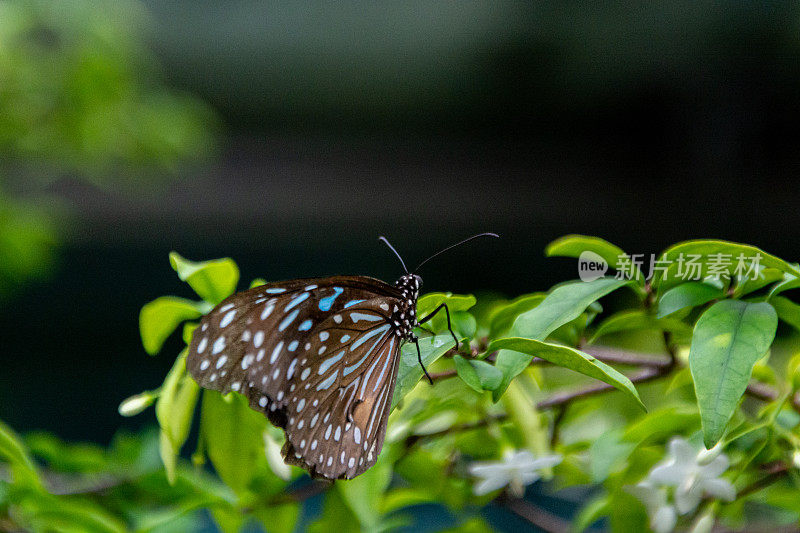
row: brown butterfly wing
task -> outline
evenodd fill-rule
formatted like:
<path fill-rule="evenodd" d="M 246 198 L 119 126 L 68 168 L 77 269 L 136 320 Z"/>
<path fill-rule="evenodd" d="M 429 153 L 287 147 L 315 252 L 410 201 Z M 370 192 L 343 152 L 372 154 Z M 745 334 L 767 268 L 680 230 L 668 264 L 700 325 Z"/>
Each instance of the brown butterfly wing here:
<path fill-rule="evenodd" d="M 286 430 L 287 443 L 284 449 L 287 461 L 306 468 L 313 474 L 329 478 L 354 477 L 373 464 L 381 448 L 393 389 L 401 338 L 394 331 L 390 319 L 400 304 L 399 295 L 394 287 L 368 277 L 335 277 L 318 279 L 305 279 L 269 284 L 238 293 L 223 301 L 203 319 L 193 335 L 186 366 L 201 386 L 225 393 L 233 391 L 246 395 L 252 408 L 266 414 L 274 424 Z"/>

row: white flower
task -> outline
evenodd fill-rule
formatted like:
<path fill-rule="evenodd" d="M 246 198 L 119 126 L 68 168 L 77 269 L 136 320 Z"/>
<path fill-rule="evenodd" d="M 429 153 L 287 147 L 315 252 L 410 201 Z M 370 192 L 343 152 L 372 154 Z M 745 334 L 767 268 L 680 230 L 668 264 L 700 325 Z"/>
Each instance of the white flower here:
<path fill-rule="evenodd" d="M 709 461 L 707 455 L 700 453 L 683 438 L 673 438 L 669 444 L 669 455 L 667 459 L 654 467 L 649 474 L 647 480 L 656 485 L 675 487 L 674 498 L 676 507 L 679 514 L 684 515 L 695 510 L 703 497 L 711 497 L 727 501 L 734 501 L 736 492 L 732 484 L 728 481 L 719 477 L 726 471 L 729 465 L 729 461 L 726 455 L 720 454 Z"/>
<path fill-rule="evenodd" d="M 627 490 L 642 501 L 645 506 L 650 517 L 650 527 L 657 533 L 668 533 L 674 530 L 677 520 L 677 515 L 674 507 L 667 502 L 667 493 L 666 489 L 657 487 L 651 482 L 646 480 L 634 486 L 627 487 Z"/>
<path fill-rule="evenodd" d="M 524 450 L 507 454 L 501 461 L 481 462 L 472 463 L 468 469 L 471 475 L 481 479 L 473 487 L 473 493 L 480 496 L 509 485 L 510 490 L 515 496 L 520 497 L 524 494 L 524 487 L 537 481 L 541 477 L 539 470 L 552 467 L 560 463 L 564 457 L 560 455 L 552 455 L 536 458 L 530 451 Z"/>

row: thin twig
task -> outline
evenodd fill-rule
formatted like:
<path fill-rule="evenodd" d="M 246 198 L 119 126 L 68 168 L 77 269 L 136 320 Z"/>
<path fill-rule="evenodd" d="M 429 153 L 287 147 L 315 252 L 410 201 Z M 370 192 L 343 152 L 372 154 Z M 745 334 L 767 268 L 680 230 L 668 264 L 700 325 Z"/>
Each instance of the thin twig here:
<path fill-rule="evenodd" d="M 436 373 L 429 373 L 431 380 L 435 382 L 457 376 L 457 372 L 455 369 L 451 369 Z"/>
<path fill-rule="evenodd" d="M 779 391 L 762 382 L 751 381 L 748 385 L 745 391 L 747 395 L 759 400 L 767 402 L 771 402 L 777 400 L 780 395 Z M 800 413 L 800 391 L 792 396 L 790 403 L 793 409 L 799 413 Z"/>
<path fill-rule="evenodd" d="M 539 507 L 524 499 L 511 497 L 503 492 L 495 501 L 531 524 L 549 533 L 567 533 L 570 529 L 570 524 L 565 520 Z"/>
<path fill-rule="evenodd" d="M 736 498 L 738 499 L 759 491 L 771 485 L 789 473 L 789 466 L 782 462 L 772 465 L 766 476 L 755 481 L 738 492 Z"/>
<path fill-rule="evenodd" d="M 484 419 L 472 422 L 455 425 L 445 429 L 421 435 L 411 435 L 406 438 L 406 446 L 410 447 L 411 446 L 421 439 L 433 438 L 443 436 L 448 434 L 464 432 L 485 427 L 490 423 L 502 421 L 509 417 L 505 414 L 489 415 Z"/>
<path fill-rule="evenodd" d="M 753 381 L 748 384 L 745 392 L 750 396 L 757 399 L 768 402 L 776 400 L 779 396 L 778 392 L 768 385 L 761 382 L 757 382 Z"/>
<path fill-rule="evenodd" d="M 581 350 L 601 361 L 628 365 L 637 366 L 650 366 L 664 368 L 672 366 L 672 359 L 661 355 L 635 352 L 602 346 L 591 346 L 583 346 Z"/>
<path fill-rule="evenodd" d="M 614 390 L 612 386 L 602 382 L 578 389 L 558 392 L 543 400 L 537 403 L 536 407 L 541 410 L 549 409 L 569 403 L 575 400 Z M 629 380 L 634 383 L 640 383 L 652 380 L 661 377 L 666 374 L 664 368 L 645 367 L 633 375 L 629 376 Z"/>
<path fill-rule="evenodd" d="M 267 507 L 285 504 L 302 502 L 325 492 L 335 484 L 331 481 L 314 480 L 296 489 L 278 494 L 264 501 L 264 506 Z M 240 509 L 242 514 L 249 514 L 261 506 L 254 506 L 252 507 L 245 507 Z"/>

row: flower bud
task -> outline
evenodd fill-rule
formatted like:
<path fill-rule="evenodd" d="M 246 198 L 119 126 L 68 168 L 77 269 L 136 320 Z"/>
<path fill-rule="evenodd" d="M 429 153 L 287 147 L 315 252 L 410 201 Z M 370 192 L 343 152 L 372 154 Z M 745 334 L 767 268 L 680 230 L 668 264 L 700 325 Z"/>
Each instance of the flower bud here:
<path fill-rule="evenodd" d="M 134 416 L 140 413 L 150 406 L 155 400 L 156 396 L 150 392 L 143 392 L 143 393 L 129 397 L 119 404 L 118 410 L 119 414 L 127 417 Z"/>
<path fill-rule="evenodd" d="M 697 465 L 704 466 L 709 464 L 715 459 L 719 456 L 722 450 L 722 442 L 720 441 L 714 446 L 710 449 L 706 449 L 702 450 L 698 453 L 697 460 Z"/>

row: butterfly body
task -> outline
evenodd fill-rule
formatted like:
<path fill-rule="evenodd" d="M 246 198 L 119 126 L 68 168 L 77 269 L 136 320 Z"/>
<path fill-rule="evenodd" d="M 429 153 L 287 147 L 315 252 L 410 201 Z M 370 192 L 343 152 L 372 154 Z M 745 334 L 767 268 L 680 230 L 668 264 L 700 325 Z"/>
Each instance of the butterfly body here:
<path fill-rule="evenodd" d="M 402 343 L 416 338 L 412 330 L 417 324 L 416 305 L 422 278 L 414 274 L 406 274 L 393 285 L 370 277 L 350 276 L 292 280 L 263 285 L 235 294 L 223 301 L 204 317 L 194 332 L 187 359 L 187 369 L 202 387 L 226 393 L 232 391 L 245 395 L 251 408 L 263 413 L 287 434 L 283 454 L 287 462 L 305 468 L 313 475 L 331 479 L 355 477 L 373 465 L 383 445 Z"/>

